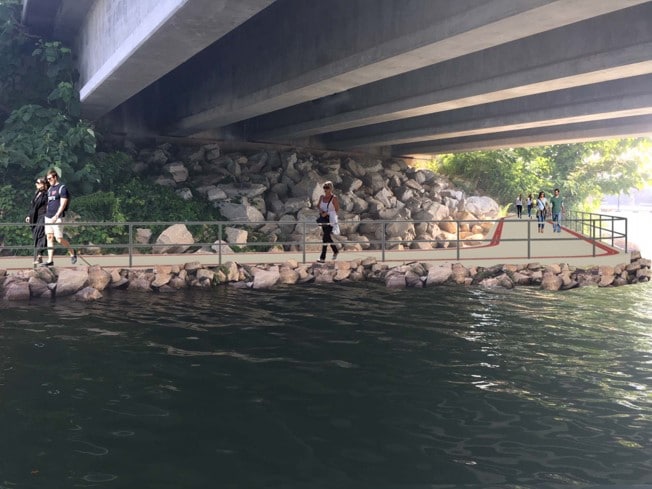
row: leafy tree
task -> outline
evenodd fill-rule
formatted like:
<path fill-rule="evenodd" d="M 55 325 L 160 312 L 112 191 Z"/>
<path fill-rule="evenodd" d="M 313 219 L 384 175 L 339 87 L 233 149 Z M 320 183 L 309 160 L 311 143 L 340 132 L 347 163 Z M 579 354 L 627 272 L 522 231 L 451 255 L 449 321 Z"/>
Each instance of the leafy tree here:
<path fill-rule="evenodd" d="M 566 198 L 589 210 L 595 210 L 604 195 L 617 194 L 646 186 L 652 182 L 652 171 L 649 160 L 651 140 L 643 138 L 638 139 L 629 139 L 609 140 L 577 144 L 559 145 L 546 147 L 546 156 L 555 163 L 555 171 L 552 178 L 556 186 L 563 187 Z"/>
<path fill-rule="evenodd" d="M 648 138 L 611 140 L 572 144 L 564 144 L 530 148 L 518 148 L 483 152 L 461 153 L 441 156 L 434 161 L 435 169 L 448 175 L 454 180 L 464 179 L 471 189 L 487 193 L 503 203 L 511 203 L 519 193 L 526 195 L 530 193 L 534 194 L 541 190 L 550 193 L 556 186 L 561 189 L 567 204 L 587 210 L 595 210 L 603 195 L 627 192 L 633 188 L 640 188 L 652 183 L 652 170 L 650 160 L 652 144 Z"/>
<path fill-rule="evenodd" d="M 88 187 L 89 177 L 97 172 L 88 158 L 95 153 L 96 139 L 95 133 L 90 123 L 79 118 L 79 96 L 74 84 L 78 77 L 73 65 L 71 50 L 57 42 L 44 41 L 29 35 L 19 21 L 21 5 L 20 0 L 1 0 L 0 7 L 0 129 L 0 183 L 10 185 L 15 194 L 14 205 L 7 210 L 6 218 L 20 220 L 33 190 L 33 180 L 38 175 L 43 175 L 48 168 L 57 168 L 70 188 L 76 191 L 78 183 Z"/>

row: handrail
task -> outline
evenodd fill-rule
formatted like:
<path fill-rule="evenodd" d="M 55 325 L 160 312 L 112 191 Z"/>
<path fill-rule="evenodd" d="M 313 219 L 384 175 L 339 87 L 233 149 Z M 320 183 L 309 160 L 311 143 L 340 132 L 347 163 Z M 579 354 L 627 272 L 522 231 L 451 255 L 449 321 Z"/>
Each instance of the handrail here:
<path fill-rule="evenodd" d="M 130 267 L 136 254 L 155 253 L 157 248 L 162 249 L 182 246 L 212 248 L 220 265 L 224 262 L 223 246 L 236 247 L 236 254 L 251 251 L 259 248 L 282 247 L 284 251 L 301 252 L 302 261 L 307 262 L 307 253 L 319 250 L 322 245 L 319 226 L 311 221 L 283 222 L 273 221 L 256 223 L 240 221 L 148 221 L 114 222 L 81 221 L 65 223 L 66 232 L 72 237 L 72 245 L 86 251 L 94 248 L 102 254 L 114 250 L 126 250 Z M 627 218 L 579 211 L 568 211 L 562 223 L 567 230 L 572 230 L 571 237 L 532 237 L 531 228 L 537 225 L 537 221 L 533 219 L 446 220 L 442 221 L 420 220 L 357 220 L 339 221 L 343 234 L 354 234 L 362 226 L 380 226 L 380 232 L 376 232 L 376 239 L 346 239 L 348 245 L 379 251 L 381 261 L 387 261 L 387 252 L 406 246 L 404 241 L 388 235 L 388 226 L 395 223 L 403 225 L 407 222 L 415 227 L 437 225 L 444 222 L 455 225 L 456 233 L 446 235 L 446 239 L 419 239 L 415 237 L 409 241 L 409 246 L 419 247 L 427 242 L 434 251 L 442 248 L 455 251 L 455 259 L 459 261 L 466 250 L 472 249 L 491 244 L 493 239 L 486 231 L 490 223 L 494 231 L 500 222 L 519 223 L 526 226 L 523 237 L 501 237 L 502 242 L 524 243 L 523 255 L 529 260 L 538 256 L 533 251 L 533 242 L 554 239 L 558 241 L 589 240 L 592 245 L 592 256 L 596 256 L 599 243 L 606 243 L 615 248 L 617 240 L 624 240 L 624 251 L 628 252 L 627 229 Z M 211 242 L 205 240 L 192 243 L 138 243 L 136 237 L 136 229 L 141 228 L 164 229 L 175 224 L 183 224 L 192 228 L 199 228 L 195 234 L 204 237 L 211 236 Z M 255 234 L 257 229 L 267 224 L 274 224 L 281 229 L 292 227 L 294 239 L 257 241 L 248 239 L 246 243 L 228 243 L 224 241 L 225 228 L 246 228 Z M 109 242 L 97 244 L 88 239 L 82 244 L 77 238 L 96 228 L 104 229 Z M 14 255 L 27 255 L 26 250 L 33 251 L 33 244 L 25 245 L 2 245 L 2 251 Z M 473 228 L 474 224 L 483 226 L 485 233 L 483 238 L 470 238 L 461 230 Z M 30 224 L 22 223 L 0 223 L 0 231 L 10 227 L 24 229 Z"/>

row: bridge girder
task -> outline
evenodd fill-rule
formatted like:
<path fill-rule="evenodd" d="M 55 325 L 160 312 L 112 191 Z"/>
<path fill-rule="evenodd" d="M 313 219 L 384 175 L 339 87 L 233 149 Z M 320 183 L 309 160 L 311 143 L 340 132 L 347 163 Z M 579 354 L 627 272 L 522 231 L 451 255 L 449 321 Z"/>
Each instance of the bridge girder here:
<path fill-rule="evenodd" d="M 293 0 L 141 0 L 139 10 L 117 0 L 82 0 L 83 9 L 70 7 L 75 0 L 55 0 L 59 12 L 52 20 L 52 30 L 75 40 L 80 53 L 82 103 L 86 114 L 119 131 L 135 134 L 152 134 L 290 144 L 311 144 L 333 149 L 362 148 L 400 155 L 427 149 L 432 152 L 518 145 L 526 141 L 536 145 L 594 136 L 599 138 L 652 133 L 645 125 L 652 110 L 652 1 L 646 0 L 459 0 L 329 0 L 323 3 Z M 121 45 L 120 28 L 101 16 L 102 9 L 115 15 L 118 4 L 134 9 L 118 13 L 144 16 L 130 21 L 138 27 Z M 43 29 L 42 0 L 26 0 L 24 18 Z M 101 45 L 103 36 L 116 41 L 111 50 L 98 57 L 82 40 Z"/>

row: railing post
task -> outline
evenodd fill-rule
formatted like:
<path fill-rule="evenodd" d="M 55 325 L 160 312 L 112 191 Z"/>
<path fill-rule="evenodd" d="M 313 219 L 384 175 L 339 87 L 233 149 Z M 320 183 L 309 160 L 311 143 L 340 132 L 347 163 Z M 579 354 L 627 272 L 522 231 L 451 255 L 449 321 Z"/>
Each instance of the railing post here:
<path fill-rule="evenodd" d="M 529 219 L 527 222 L 527 258 L 530 259 L 531 257 L 531 222 Z"/>
<path fill-rule="evenodd" d="M 460 262 L 460 228 L 459 221 L 457 221 L 456 238 L 456 260 Z"/>
<path fill-rule="evenodd" d="M 221 221 L 219 225 L 218 223 L 218 234 L 219 238 L 218 253 L 218 265 L 221 266 L 222 264 L 222 252 L 223 238 L 222 225 Z"/>
<path fill-rule="evenodd" d="M 591 230 L 592 242 L 592 256 L 595 257 L 596 255 L 596 232 L 597 230 L 595 224 L 595 219 L 591 218 L 590 221 Z"/>
<path fill-rule="evenodd" d="M 307 229 L 306 225 L 307 221 L 304 220 L 303 224 L 302 243 L 302 257 L 303 263 L 306 263 L 306 239 Z"/>
<path fill-rule="evenodd" d="M 129 233 L 128 231 L 129 239 L 129 244 L 128 248 L 129 260 L 128 260 L 130 269 L 133 265 L 133 224 L 129 223 Z"/>
<path fill-rule="evenodd" d="M 384 220 L 382 223 L 381 248 L 381 261 L 385 263 L 385 257 L 386 241 L 385 237 L 386 229 L 386 224 Z"/>

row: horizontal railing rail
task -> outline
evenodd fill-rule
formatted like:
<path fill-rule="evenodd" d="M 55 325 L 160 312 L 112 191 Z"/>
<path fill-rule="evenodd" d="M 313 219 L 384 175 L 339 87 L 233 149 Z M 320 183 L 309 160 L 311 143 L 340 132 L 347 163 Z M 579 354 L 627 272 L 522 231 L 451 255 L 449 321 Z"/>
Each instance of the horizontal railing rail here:
<path fill-rule="evenodd" d="M 68 222 L 64 223 L 66 233 L 73 247 L 86 255 L 117 255 L 128 256 L 128 265 L 132 267 L 134 255 L 185 253 L 189 250 L 213 253 L 221 266 L 227 254 L 231 260 L 234 254 L 272 251 L 289 251 L 301 254 L 303 263 L 307 261 L 307 254 L 320 251 L 322 244 L 320 226 L 312 221 L 272 221 L 268 222 L 214 221 Z M 574 233 L 549 237 L 536 234 L 537 221 L 533 219 L 446 220 L 344 220 L 339 223 L 343 237 L 335 237 L 336 241 L 354 249 L 380 252 L 380 261 L 385 261 L 387 252 L 405 249 L 426 251 L 446 249 L 454 252 L 454 258 L 460 260 L 466 251 L 495 243 L 495 231 L 499 223 L 516 223 L 520 234 L 516 236 L 500 235 L 500 242 L 522 244 L 515 252 L 528 259 L 537 259 L 537 254 L 533 252 L 533 243 L 552 240 L 564 242 L 582 240 L 592 243 L 592 254 L 596 257 L 600 242 L 627 251 L 627 219 L 623 217 L 584 212 L 568 212 L 562 222 L 564 227 Z M 29 256 L 34 250 L 28 223 L 0 223 L 0 233 L 6 238 L 1 250 L 5 256 Z M 148 235 L 156 236 L 175 224 L 183 224 L 193 236 L 192 242 L 152 242 Z M 248 239 L 243 242 L 227 242 L 227 236 L 231 229 L 248 231 Z M 7 244 L 6 236 L 12 235 L 25 244 Z M 435 225 L 440 229 L 434 238 L 427 237 Z M 455 231 L 441 234 L 441 227 Z"/>

